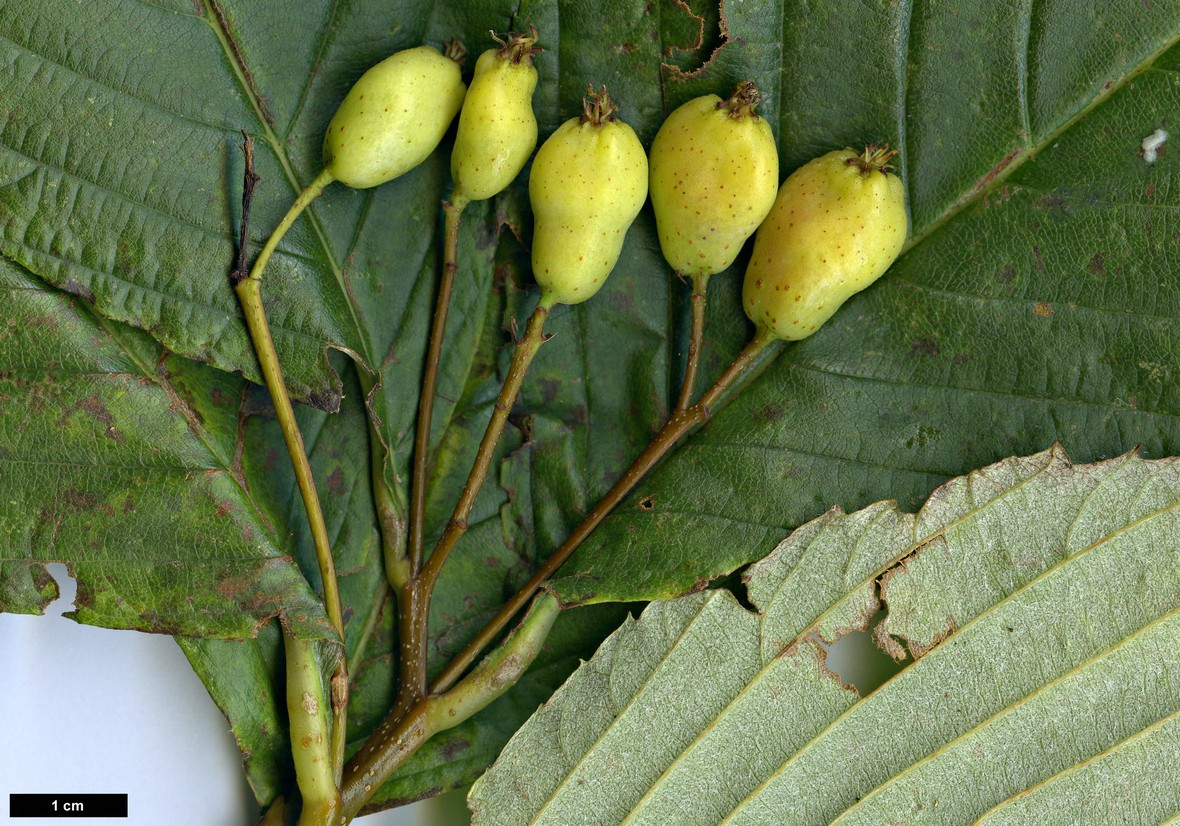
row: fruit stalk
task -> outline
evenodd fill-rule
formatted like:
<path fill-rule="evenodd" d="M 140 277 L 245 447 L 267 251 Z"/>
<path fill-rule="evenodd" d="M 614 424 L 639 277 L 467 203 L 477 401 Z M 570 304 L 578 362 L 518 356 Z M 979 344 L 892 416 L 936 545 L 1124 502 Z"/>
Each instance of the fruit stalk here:
<path fill-rule="evenodd" d="M 479 446 L 473 467 L 462 491 L 449 523 L 422 571 L 422 582 L 429 589 L 435 582 L 446 557 L 467 528 L 467 521 L 484 480 L 510 411 L 519 393 L 526 372 L 537 352 L 546 339 L 543 329 L 546 318 L 553 304 L 543 296 L 528 322 L 524 336 L 517 344 L 511 365 L 495 405 L 491 419 Z"/>
<path fill-rule="evenodd" d="M 674 409 L 674 415 L 682 413 L 690 405 L 693 396 L 703 340 L 707 287 L 709 274 L 698 274 L 691 277 L 692 290 L 691 299 L 692 322 L 683 381 L 678 400 Z"/>
<path fill-rule="evenodd" d="M 321 505 L 303 440 L 297 424 L 262 301 L 262 276 L 270 257 L 283 236 L 297 217 L 323 190 L 334 178 L 325 170 L 301 193 L 264 246 L 248 275 L 244 277 L 236 270 L 234 288 L 242 308 L 264 380 L 272 399 L 282 434 L 292 462 L 297 482 L 306 510 L 324 590 L 325 607 L 330 621 L 343 642 L 344 636 L 341 604 L 333 558 Z M 343 648 L 332 679 L 337 688 L 333 693 L 335 721 L 331 739 L 332 764 L 339 774 L 344 758 L 347 684 L 347 664 Z M 246 135 L 244 147 L 246 162 L 242 223 L 245 240 L 254 186 L 259 179 L 254 170 L 252 141 Z M 244 239 L 239 258 L 245 260 L 246 252 Z"/>
<path fill-rule="evenodd" d="M 402 676 L 399 705 L 407 707 L 426 692 L 427 625 L 432 591 L 448 555 L 467 529 L 469 517 L 486 476 L 509 413 L 519 393 L 527 369 L 546 337 L 543 331 L 545 320 L 554 302 L 544 294 L 530 318 L 524 336 L 517 344 L 511 365 L 494 407 L 493 413 L 477 451 L 475 461 L 450 519 L 433 551 L 418 574 L 413 577 L 404 590 L 405 597 L 400 607 L 401 631 Z"/>
<path fill-rule="evenodd" d="M 532 576 L 477 635 L 460 654 L 451 661 L 431 686 L 432 693 L 445 692 L 543 584 L 678 441 L 693 428 L 707 420 L 721 397 L 762 361 L 761 356 L 775 345 L 776 339 L 767 333 L 758 332 L 719 378 L 694 405 L 679 413 L 673 415 L 634 462 L 584 518 L 557 550 L 552 553 Z"/>
<path fill-rule="evenodd" d="M 431 424 L 439 368 L 451 293 L 456 272 L 458 239 L 461 216 L 467 204 L 466 197 L 458 196 L 443 204 L 445 219 L 444 258 L 419 400 L 413 456 L 408 552 L 410 576 L 416 575 L 421 568 Z"/>

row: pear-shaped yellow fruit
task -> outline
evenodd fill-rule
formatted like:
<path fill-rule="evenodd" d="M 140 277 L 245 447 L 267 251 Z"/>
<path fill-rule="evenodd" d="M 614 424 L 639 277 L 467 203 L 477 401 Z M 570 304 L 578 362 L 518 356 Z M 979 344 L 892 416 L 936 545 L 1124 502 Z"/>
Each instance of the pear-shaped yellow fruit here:
<path fill-rule="evenodd" d="M 888 171 L 887 161 L 896 152 L 872 145 L 860 154 L 851 149 L 830 152 L 805 164 L 784 181 L 770 213 L 757 232 L 743 288 L 743 308 L 757 327 L 783 340 L 798 340 L 813 334 L 849 297 L 877 280 L 899 255 L 908 234 L 904 191 L 901 181 Z"/>
<path fill-rule="evenodd" d="M 691 100 L 671 113 L 658 131 L 650 151 L 650 190 L 660 243 L 665 258 L 677 273 L 686 276 L 709 276 L 730 267 L 747 238 L 754 233 L 772 207 L 779 184 L 777 151 L 769 123 L 753 112 L 760 96 L 753 82 L 740 83 L 728 101 L 711 94 Z"/>
<path fill-rule="evenodd" d="M 535 221 L 532 255 L 533 275 L 542 288 L 542 300 L 567 304 L 583 302 L 597 292 L 618 260 L 626 233 L 647 198 L 648 160 L 634 130 L 614 116 L 614 108 L 604 88 L 586 99 L 582 116 L 563 123 L 537 152 L 530 176 L 529 190 Z"/>
<path fill-rule="evenodd" d="M 523 168 L 536 146 L 538 130 L 531 99 L 537 83 L 537 73 L 531 57 L 539 51 L 535 46 L 537 35 L 534 27 L 530 35 L 510 34 L 498 47 L 486 51 L 478 58 L 472 80 L 461 110 L 451 164 L 452 176 L 455 186 L 452 203 L 482 200 L 492 197 L 507 187 Z"/>
<path fill-rule="evenodd" d="M 324 139 L 323 156 L 325 169 L 337 180 L 353 188 L 368 188 L 396 178 L 421 163 L 438 145 L 462 103 L 466 89 L 456 61 L 428 45 L 397 52 L 366 71 L 350 90 L 330 122 Z"/>

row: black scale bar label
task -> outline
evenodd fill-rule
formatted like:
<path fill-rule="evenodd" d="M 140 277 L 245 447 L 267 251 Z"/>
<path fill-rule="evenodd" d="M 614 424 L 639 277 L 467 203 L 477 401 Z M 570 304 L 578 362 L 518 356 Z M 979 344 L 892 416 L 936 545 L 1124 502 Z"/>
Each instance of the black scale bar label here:
<path fill-rule="evenodd" d="M 128 794 L 25 794 L 11 793 L 9 797 L 9 818 L 60 818 L 81 817 L 92 818 L 97 817 L 126 818 L 128 814 Z"/>

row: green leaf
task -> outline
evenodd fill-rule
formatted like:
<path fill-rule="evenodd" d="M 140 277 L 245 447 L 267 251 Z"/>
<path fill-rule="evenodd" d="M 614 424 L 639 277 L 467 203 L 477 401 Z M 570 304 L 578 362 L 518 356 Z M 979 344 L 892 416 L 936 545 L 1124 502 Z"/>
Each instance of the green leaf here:
<path fill-rule="evenodd" d="M 199 365 L 171 357 L 147 336 L 97 318 L 75 299 L 45 290 L 40 282 L 11 264 L 0 261 L 0 494 L 6 516 L 0 521 L 0 560 L 6 584 L 0 610 L 38 614 L 57 594 L 43 568 L 46 562 L 65 562 L 78 582 L 76 610 L 70 615 L 82 622 L 156 632 L 220 637 L 251 636 L 262 623 L 280 614 L 298 635 L 335 639 L 319 601 L 290 557 L 272 515 L 254 498 L 240 463 L 237 407 L 243 384 Z"/>
<path fill-rule="evenodd" d="M 628 620 L 516 735 L 469 796 L 477 824 L 544 823 L 937 823 L 998 822 L 1157 822 L 1180 811 L 1180 774 L 1169 756 L 1180 749 L 1180 672 L 1172 655 L 1180 639 L 1180 461 L 1125 457 L 1075 468 L 1060 447 L 1035 456 L 1007 460 L 940 486 L 916 515 L 882 502 L 850 515 L 836 509 L 798 529 L 746 575 L 751 612 L 722 589 L 651 604 L 638 620 Z M 908 663 L 898 674 L 863 699 L 825 666 L 827 646 L 853 629 L 866 629 L 880 606 L 887 614 L 874 631 L 880 646 Z"/>
<path fill-rule="evenodd" d="M 234 401 L 197 406 L 221 471 L 232 471 L 243 423 L 242 471 L 285 584 L 267 607 L 225 600 L 198 613 L 173 591 L 83 604 L 90 622 L 197 634 L 184 647 L 230 718 L 261 800 L 283 785 L 281 709 L 274 709 L 273 652 L 267 641 L 209 642 L 199 637 L 247 637 L 294 598 L 324 633 L 302 511 L 262 395 L 183 356 L 256 378 L 255 362 L 228 279 L 240 217 L 240 129 L 255 136 L 261 177 L 250 228 L 254 250 L 319 167 L 321 132 L 348 86 L 370 65 L 396 49 L 460 37 L 474 53 L 489 43 L 486 32 L 535 22 L 543 35 L 536 106 L 543 137 L 577 111 L 586 82 L 606 83 L 645 142 L 667 112 L 688 98 L 754 78 L 767 94 L 761 108 L 779 135 L 784 171 L 831 147 L 884 139 L 900 144 L 916 239 L 891 276 L 852 303 L 814 339 L 795 347 L 646 483 L 569 566 L 558 591 L 569 603 L 680 594 L 757 557 L 793 527 L 838 502 L 851 509 L 891 494 L 914 506 L 941 480 L 1006 455 L 1036 451 L 1058 438 L 1082 460 L 1117 455 L 1137 443 L 1151 456 L 1180 453 L 1175 437 L 1176 288 L 1171 279 L 1174 155 L 1148 167 L 1136 154 L 1140 139 L 1161 125 L 1174 131 L 1177 12 L 1170 3 L 1104 5 L 1091 0 L 781 3 L 379 0 L 271 3 L 171 0 L 149 3 L 8 0 L 0 16 L 0 255 L 25 280 L 30 273 L 83 299 L 72 306 L 103 331 L 102 371 L 169 399 L 169 383 Z M 335 185 L 286 238 L 267 276 L 266 303 L 293 394 L 342 415 L 336 422 L 302 409 L 320 482 L 338 538 L 350 652 L 364 645 L 353 742 L 381 716 L 393 682 L 391 611 L 373 598 L 381 586 L 358 373 L 382 379 L 373 403 L 394 462 L 388 480 L 405 499 L 417 393 L 439 261 L 439 201 L 448 194 L 448 142 L 420 168 L 390 185 L 359 193 Z M 433 607 L 431 669 L 458 650 L 624 469 L 664 419 L 681 370 L 688 296 L 662 263 L 650 213 L 632 228 L 620 265 L 597 300 L 556 314 L 499 456 L 500 463 L 442 580 Z M 524 179 L 491 203 L 469 207 L 433 429 L 428 533 L 444 526 L 504 372 L 511 326 L 535 301 L 528 266 L 529 217 Z M 52 427 L 52 409 L 37 438 L 70 438 L 62 453 L 92 471 L 31 476 L 0 525 L 0 602 L 6 610 L 36 610 L 55 590 L 38 561 L 62 558 L 106 564 L 159 566 L 180 552 L 158 540 L 165 509 L 201 496 L 208 477 L 187 476 L 170 505 L 11 538 L 19 520 L 80 501 L 106 503 L 141 457 L 100 433 Z M 715 376 L 749 335 L 738 301 L 742 260 L 711 287 L 704 374 Z M 225 556 L 252 571 L 257 551 L 242 544 L 243 512 L 191 508 L 179 522 L 202 531 L 168 535 L 187 546 L 226 536 Z M 47 386 L 40 380 L 0 393 L 0 463 Z M 400 800 L 471 777 L 494 748 L 487 738 L 462 770 L 449 768 L 383 795 Z M 601 628 L 587 621 L 580 645 L 601 639 Z M 162 414 L 143 440 L 160 428 L 187 426 Z M 94 356 L 84 333 L 76 359 Z M 20 342 L 4 354 L 27 358 Z"/>
<path fill-rule="evenodd" d="M 565 603 L 675 596 L 748 563 L 789 530 L 837 502 L 850 510 L 888 496 L 914 507 L 939 481 L 1006 456 L 1032 453 L 1057 440 L 1082 461 L 1113 457 L 1137 445 L 1150 457 L 1180 454 L 1178 384 L 1180 282 L 1171 276 L 1179 246 L 1169 227 L 1180 173 L 1175 154 L 1147 165 L 1139 143 L 1157 128 L 1176 129 L 1179 10 L 1174 4 L 1106 4 L 1071 0 L 1010 4 L 980 2 L 868 4 L 841 0 L 782 11 L 782 85 L 769 91 L 780 107 L 780 153 L 786 170 L 831 147 L 884 139 L 902 148 L 897 165 L 908 189 L 913 234 L 906 252 L 879 283 L 853 299 L 813 337 L 786 349 L 771 368 L 639 488 L 565 566 L 556 590 Z M 714 373 L 741 341 L 711 338 L 735 317 L 737 277 L 713 278 L 707 344 Z M 763 60 L 762 48 L 735 37 L 717 53 L 733 65 Z M 757 12 L 726 6 L 731 33 L 766 23 L 764 3 Z"/>

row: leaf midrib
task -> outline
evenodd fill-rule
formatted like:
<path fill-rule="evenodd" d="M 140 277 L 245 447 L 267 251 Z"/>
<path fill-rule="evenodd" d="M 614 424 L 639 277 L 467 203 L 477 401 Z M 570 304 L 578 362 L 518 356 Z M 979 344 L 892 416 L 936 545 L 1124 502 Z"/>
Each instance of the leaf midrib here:
<path fill-rule="evenodd" d="M 239 62 L 238 51 L 230 44 L 231 36 L 222 25 L 222 17 L 218 14 L 214 0 L 202 0 L 206 12 L 204 19 L 214 33 L 245 97 L 248 101 L 263 135 L 278 161 L 289 184 L 296 193 L 302 192 L 304 188 L 294 170 L 284 145 L 274 130 L 246 75 L 245 67 Z M 335 278 L 340 294 L 348 308 L 353 329 L 353 339 L 358 345 L 360 357 L 367 366 L 375 363 L 356 302 L 344 279 L 343 271 L 336 260 L 322 224 L 313 206 L 306 211 L 306 218 L 324 252 L 325 260 Z M 354 352 L 349 348 L 334 344 L 347 352 Z"/>

